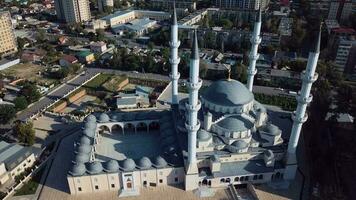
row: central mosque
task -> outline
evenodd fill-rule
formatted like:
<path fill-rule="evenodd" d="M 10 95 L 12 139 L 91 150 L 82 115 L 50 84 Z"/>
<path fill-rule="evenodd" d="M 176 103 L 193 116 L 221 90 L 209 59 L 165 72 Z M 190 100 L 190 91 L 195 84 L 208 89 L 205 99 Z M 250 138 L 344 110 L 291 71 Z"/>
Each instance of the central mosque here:
<path fill-rule="evenodd" d="M 260 41 L 261 11 L 258 12 L 253 35 L 251 39 L 252 47 L 250 57 L 247 86 L 236 80 L 230 78 L 214 82 L 205 89 L 204 93 L 199 94 L 199 90 L 202 85 L 202 81 L 199 77 L 199 54 L 196 30 L 194 32 L 190 63 L 190 73 L 187 85 L 189 92 L 189 98 L 179 99 L 178 88 L 179 73 L 178 68 L 179 61 L 178 52 L 179 43 L 178 36 L 178 29 L 175 8 L 171 28 L 171 55 L 170 62 L 172 66 L 170 87 L 172 95 L 171 108 L 163 110 L 144 110 L 133 112 L 120 112 L 102 113 L 96 116 L 90 114 L 86 119 L 81 133 L 74 145 L 75 150 L 72 162 L 67 177 L 69 188 L 71 194 L 80 194 L 104 191 L 118 191 L 120 196 L 128 196 L 139 195 L 141 187 L 155 187 L 171 185 L 182 185 L 185 190 L 190 191 L 202 188 L 223 188 L 229 185 L 267 183 L 275 181 L 289 181 L 294 179 L 297 168 L 296 149 L 302 124 L 306 119 L 306 106 L 311 100 L 310 90 L 312 84 L 316 79 L 315 69 L 319 53 L 320 35 L 313 50 L 309 55 L 308 65 L 302 76 L 303 84 L 300 94 L 297 98 L 298 106 L 296 113 L 278 113 L 256 101 L 252 92 L 253 80 L 256 71 L 255 66 L 258 56 L 257 51 Z"/>

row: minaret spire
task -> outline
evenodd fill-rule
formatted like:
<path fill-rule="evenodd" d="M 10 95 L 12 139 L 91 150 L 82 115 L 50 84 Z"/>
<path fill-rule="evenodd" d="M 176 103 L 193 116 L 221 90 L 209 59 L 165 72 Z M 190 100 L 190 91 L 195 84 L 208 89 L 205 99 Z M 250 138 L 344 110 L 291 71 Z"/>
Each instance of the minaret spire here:
<path fill-rule="evenodd" d="M 256 19 L 254 27 L 254 31 L 253 33 L 250 41 L 252 45 L 251 46 L 251 50 L 249 56 L 249 66 L 248 71 L 247 88 L 252 92 L 254 77 L 257 72 L 256 67 L 256 62 L 259 56 L 258 51 L 258 46 L 261 42 L 260 32 L 261 26 L 261 6 L 260 4 L 258 12 L 256 15 Z"/>
<path fill-rule="evenodd" d="M 172 105 L 176 105 L 179 103 L 178 94 L 178 81 L 180 77 L 180 73 L 178 71 L 178 65 L 180 61 L 180 59 L 178 55 L 178 47 L 180 46 L 180 42 L 178 39 L 178 28 L 177 17 L 176 13 L 175 2 L 174 1 L 173 7 L 173 11 L 171 29 L 171 42 L 170 40 L 171 56 L 170 60 L 171 66 L 171 71 L 170 75 L 172 87 Z"/>
<path fill-rule="evenodd" d="M 201 103 L 198 99 L 198 93 L 200 88 L 202 84 L 202 80 L 199 77 L 199 53 L 198 48 L 197 33 L 195 29 L 194 33 L 194 37 L 191 51 L 190 68 L 189 83 L 186 85 L 189 89 L 189 101 L 186 105 L 187 110 L 189 114 L 189 116 L 187 120 L 186 127 L 188 134 L 188 152 L 187 169 L 187 173 L 192 174 L 197 173 L 196 152 L 196 148 L 197 132 L 200 127 L 200 123 L 197 117 L 199 111 L 201 107 Z"/>
<path fill-rule="evenodd" d="M 310 94 L 312 85 L 318 78 L 318 74 L 315 72 L 319 56 L 320 50 L 321 30 L 321 26 L 319 32 L 311 51 L 310 50 L 309 55 L 306 70 L 302 72 L 301 76 L 302 80 L 302 87 L 297 99 L 298 104 L 297 108 L 292 117 L 293 119 L 293 124 L 291 134 L 289 141 L 287 153 L 285 177 L 286 180 L 291 180 L 295 178 L 297 167 L 296 149 L 298 144 L 299 139 L 303 123 L 308 119 L 306 112 L 307 106 L 312 100 L 312 95 Z"/>

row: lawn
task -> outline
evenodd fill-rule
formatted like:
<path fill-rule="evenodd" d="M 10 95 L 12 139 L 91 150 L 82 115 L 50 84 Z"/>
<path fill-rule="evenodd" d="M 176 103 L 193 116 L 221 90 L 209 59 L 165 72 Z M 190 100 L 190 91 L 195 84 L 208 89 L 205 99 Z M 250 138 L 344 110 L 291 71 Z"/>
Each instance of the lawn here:
<path fill-rule="evenodd" d="M 35 193 L 37 189 L 43 173 L 45 169 L 45 166 L 43 166 L 42 169 L 39 170 L 33 178 L 32 178 L 19 189 L 15 191 L 14 197 L 15 196 L 19 196 L 26 195 L 35 194 Z"/>
<path fill-rule="evenodd" d="M 46 84 L 51 84 L 55 82 L 57 80 L 43 77 L 41 74 L 45 71 L 45 67 L 43 66 L 30 63 L 22 63 L 15 65 L 6 69 L 0 72 L 7 76 L 12 76 L 16 77 L 21 78 L 35 82 Z"/>
<path fill-rule="evenodd" d="M 94 91 L 97 91 L 102 89 L 102 85 L 106 82 L 110 80 L 115 75 L 111 74 L 100 74 L 83 86 L 86 89 Z"/>
<path fill-rule="evenodd" d="M 105 90 L 112 92 L 117 92 L 119 88 L 117 87 L 121 84 L 120 83 L 124 81 L 127 77 L 123 76 L 113 76 L 112 78 L 107 81 L 102 85 Z"/>

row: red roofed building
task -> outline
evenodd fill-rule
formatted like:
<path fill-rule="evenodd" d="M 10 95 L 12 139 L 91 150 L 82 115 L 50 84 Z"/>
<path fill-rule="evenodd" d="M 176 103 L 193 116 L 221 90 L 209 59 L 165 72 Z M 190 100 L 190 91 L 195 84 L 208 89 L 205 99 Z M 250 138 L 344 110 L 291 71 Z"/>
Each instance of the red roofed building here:
<path fill-rule="evenodd" d="M 63 67 L 68 67 L 73 64 L 78 63 L 78 59 L 74 56 L 70 55 L 65 55 L 59 60 L 59 64 Z"/>

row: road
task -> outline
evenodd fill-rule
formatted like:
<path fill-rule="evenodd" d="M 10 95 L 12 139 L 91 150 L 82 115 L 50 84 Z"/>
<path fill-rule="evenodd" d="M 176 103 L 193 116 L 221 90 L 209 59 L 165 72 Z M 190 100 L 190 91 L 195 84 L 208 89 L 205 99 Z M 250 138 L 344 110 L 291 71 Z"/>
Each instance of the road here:
<path fill-rule="evenodd" d="M 80 85 L 95 75 L 95 71 L 89 71 L 83 75 L 79 75 L 67 82 L 63 84 L 43 97 L 38 101 L 34 103 L 29 107 L 28 108 L 17 115 L 17 120 L 19 120 L 23 121 L 27 119 L 31 116 L 42 110 L 48 106 L 56 100 L 63 97 L 65 95 L 76 87 Z"/>

